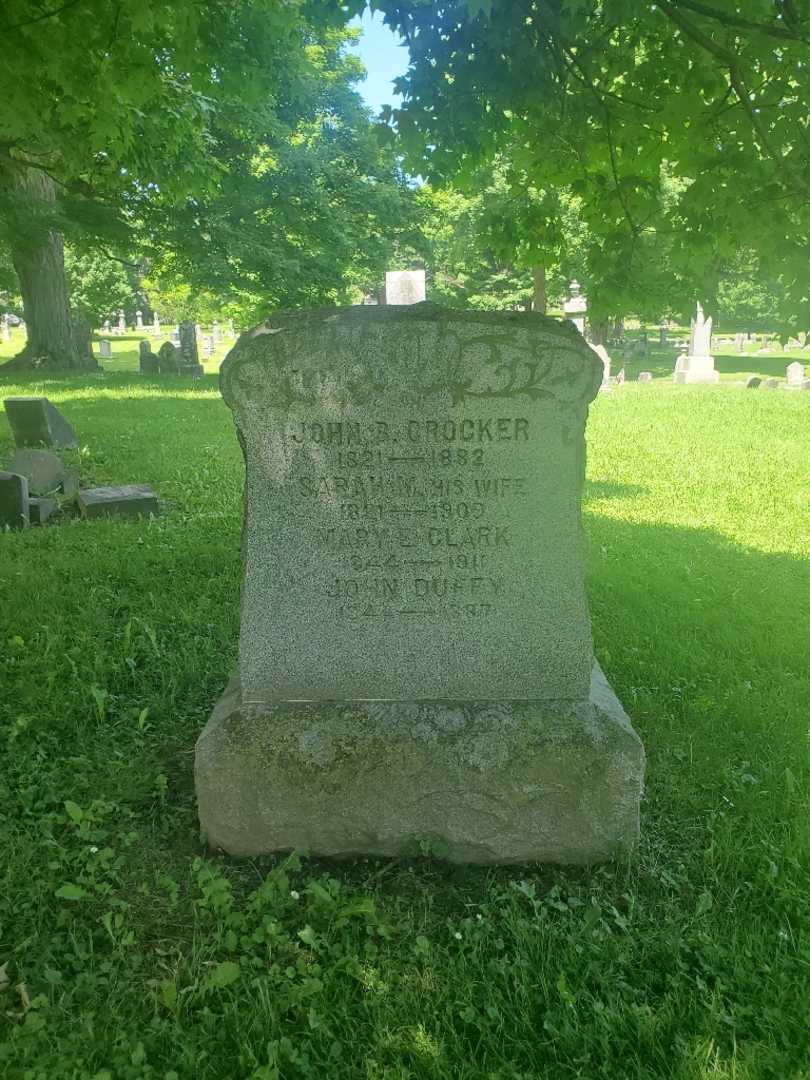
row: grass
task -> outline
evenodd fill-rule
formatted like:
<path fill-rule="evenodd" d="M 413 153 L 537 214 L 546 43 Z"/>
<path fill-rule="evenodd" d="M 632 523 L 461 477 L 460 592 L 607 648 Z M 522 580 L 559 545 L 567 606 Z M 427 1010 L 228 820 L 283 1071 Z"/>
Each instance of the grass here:
<path fill-rule="evenodd" d="M 810 1079 L 810 717 L 810 395 L 635 383 L 598 398 L 591 411 L 585 521 L 590 543 L 588 583 L 596 653 L 644 740 L 649 760 L 641 846 L 631 858 L 592 870 L 450 868 L 430 859 L 397 862 L 233 861 L 205 853 L 198 841 L 192 774 L 194 742 L 235 663 L 240 562 L 241 462 L 233 427 L 214 380 L 145 380 L 124 371 L 102 377 L 0 379 L 2 393 L 46 393 L 81 433 L 82 449 L 72 456 L 85 483 L 146 482 L 156 487 L 167 512 L 152 522 L 62 520 L 52 527 L 0 536 L 0 1076 L 10 1080 L 292 1080 L 298 1078 L 533 1080 L 540 1078 Z M 0 419 L 0 461 L 12 453 L 8 426 Z M 755 372 L 774 358 L 751 357 Z"/>

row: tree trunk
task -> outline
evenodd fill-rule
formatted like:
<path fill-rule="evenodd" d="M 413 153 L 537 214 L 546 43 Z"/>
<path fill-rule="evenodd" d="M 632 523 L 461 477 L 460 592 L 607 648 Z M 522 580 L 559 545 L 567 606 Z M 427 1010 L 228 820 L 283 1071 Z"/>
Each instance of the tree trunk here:
<path fill-rule="evenodd" d="M 3 169 L 19 202 L 20 212 L 9 229 L 12 261 L 20 283 L 28 343 L 3 369 L 86 370 L 97 366 L 95 360 L 77 350 L 71 322 L 68 289 L 64 266 L 63 241 L 61 234 L 49 226 L 48 219 L 56 199 L 55 183 L 47 174 L 36 168 L 25 166 L 7 157 Z"/>
<path fill-rule="evenodd" d="M 535 266 L 532 272 L 533 280 L 533 298 L 532 309 L 537 312 L 545 315 L 547 308 L 547 297 L 546 276 L 545 265 Z"/>

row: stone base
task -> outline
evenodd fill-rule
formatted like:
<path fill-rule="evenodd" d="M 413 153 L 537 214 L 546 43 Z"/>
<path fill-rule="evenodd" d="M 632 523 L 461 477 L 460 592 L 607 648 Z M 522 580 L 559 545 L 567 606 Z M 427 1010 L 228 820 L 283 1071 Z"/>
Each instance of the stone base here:
<path fill-rule="evenodd" d="M 242 703 L 238 679 L 232 680 L 197 742 L 195 772 L 202 836 L 210 846 L 244 858 L 298 848 L 320 856 L 394 856 L 420 853 L 420 841 L 428 841 L 431 850 L 459 863 L 515 863 L 535 861 L 588 865 L 632 847 L 637 838 L 645 758 L 641 743 L 599 667 L 595 664 L 588 701 L 424 702 Z"/>
<path fill-rule="evenodd" d="M 714 357 L 692 356 L 679 357 L 678 365 L 673 377 L 676 384 L 718 383 L 720 378 L 718 372 L 714 370 Z"/>

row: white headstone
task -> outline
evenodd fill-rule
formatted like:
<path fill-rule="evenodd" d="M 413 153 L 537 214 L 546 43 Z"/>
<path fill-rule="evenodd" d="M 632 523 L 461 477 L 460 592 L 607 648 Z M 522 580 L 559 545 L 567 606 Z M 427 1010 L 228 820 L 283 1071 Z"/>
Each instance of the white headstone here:
<path fill-rule="evenodd" d="M 797 361 L 787 366 L 786 373 L 787 385 L 793 387 L 801 387 L 804 377 L 804 365 Z"/>
<path fill-rule="evenodd" d="M 105 319 L 103 326 L 103 330 L 106 334 L 110 334 L 112 332 L 111 327 L 111 323 L 109 319 Z"/>
<path fill-rule="evenodd" d="M 155 336 L 159 336 L 161 331 L 160 322 L 157 312 L 153 312 L 153 333 Z"/>
<path fill-rule="evenodd" d="M 587 310 L 587 298 L 581 294 L 581 287 L 577 281 L 573 280 L 569 286 L 569 296 L 564 303 L 563 307 L 566 317 L 576 326 L 580 333 L 584 335 L 585 331 L 585 318 Z"/>
<path fill-rule="evenodd" d="M 143 316 L 141 310 L 136 310 L 136 329 L 141 330 L 143 329 Z"/>
<path fill-rule="evenodd" d="M 111 342 L 106 339 L 101 339 L 99 343 L 99 356 L 103 359 L 108 359 L 112 357 Z"/>
<path fill-rule="evenodd" d="M 125 314 L 123 311 L 119 311 L 118 316 L 118 332 L 123 334 L 126 330 L 126 325 Z"/>
<path fill-rule="evenodd" d="M 203 338 L 203 354 L 204 358 L 210 358 L 214 352 L 214 340 L 212 335 L 205 335 Z"/>
<path fill-rule="evenodd" d="M 653 378 L 652 373 L 648 371 L 644 371 L 639 373 L 638 377 L 638 381 L 644 383 L 651 382 Z"/>
<path fill-rule="evenodd" d="M 591 347 L 601 359 L 603 366 L 603 374 L 602 387 L 608 386 L 610 380 L 611 364 L 611 359 L 604 345 L 600 344 L 598 345 L 592 345 Z"/>
<path fill-rule="evenodd" d="M 688 354 L 679 356 L 673 376 L 675 383 L 719 383 L 719 373 L 714 370 L 714 360 L 711 354 L 712 317 L 705 318 L 701 303 L 697 303 L 696 316 L 691 322 Z"/>
<path fill-rule="evenodd" d="M 385 273 L 385 305 L 408 305 L 426 301 L 425 270 L 391 271 Z"/>
<path fill-rule="evenodd" d="M 742 353 L 744 350 L 744 343 L 745 335 L 741 333 L 737 333 L 734 340 L 735 348 L 738 353 Z"/>

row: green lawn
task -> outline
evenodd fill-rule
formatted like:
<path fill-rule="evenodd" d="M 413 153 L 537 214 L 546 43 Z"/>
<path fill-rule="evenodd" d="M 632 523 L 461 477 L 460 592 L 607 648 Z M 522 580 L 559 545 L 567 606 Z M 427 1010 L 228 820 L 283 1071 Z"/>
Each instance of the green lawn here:
<path fill-rule="evenodd" d="M 83 448 L 74 457 L 85 483 L 144 482 L 155 486 L 167 512 L 152 522 L 62 520 L 58 525 L 0 536 L 0 1075 L 9 1080 L 293 1080 L 297 1078 L 524 1080 L 543 1078 L 809 1079 L 810 1062 L 810 394 L 633 383 L 598 398 L 591 411 L 585 521 L 590 540 L 589 591 L 597 655 L 646 744 L 649 761 L 641 846 L 629 860 L 589 870 L 449 868 L 437 862 L 239 863 L 205 854 L 198 842 L 192 774 L 194 741 L 234 666 L 238 615 L 242 458 L 215 379 L 146 381 L 133 374 L 14 381 L 0 372 L 2 394 L 46 393 L 75 426 Z M 719 361 L 735 379 L 777 361 L 773 355 Z M 5 418 L 0 419 L 0 462 L 12 452 Z"/>

